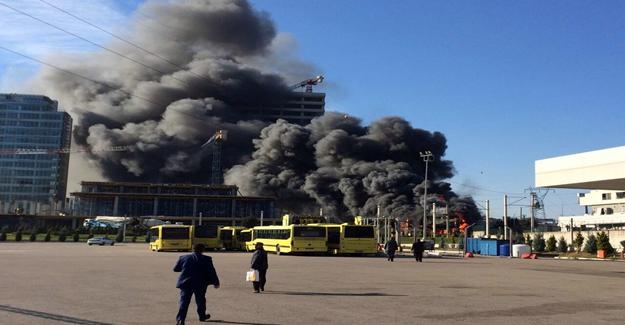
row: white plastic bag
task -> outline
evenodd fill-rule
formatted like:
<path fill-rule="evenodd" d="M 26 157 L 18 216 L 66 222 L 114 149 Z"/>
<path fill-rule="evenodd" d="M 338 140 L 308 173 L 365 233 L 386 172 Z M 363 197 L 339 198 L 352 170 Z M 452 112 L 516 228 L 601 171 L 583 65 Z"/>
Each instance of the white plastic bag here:
<path fill-rule="evenodd" d="M 246 280 L 247 282 L 251 282 L 258 281 L 259 277 L 259 273 L 258 270 L 250 269 L 246 274 Z"/>

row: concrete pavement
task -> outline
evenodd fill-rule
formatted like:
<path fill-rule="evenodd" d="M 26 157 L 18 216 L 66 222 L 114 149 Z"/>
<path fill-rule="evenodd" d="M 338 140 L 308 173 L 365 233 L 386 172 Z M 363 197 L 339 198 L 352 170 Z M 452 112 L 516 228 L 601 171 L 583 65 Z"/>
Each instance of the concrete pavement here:
<path fill-rule="evenodd" d="M 410 256 L 400 256 L 393 262 L 387 262 L 386 258 L 370 257 L 278 256 L 270 254 L 267 292 L 253 295 L 251 285 L 243 280 L 252 254 L 236 252 L 211 252 L 222 283 L 221 289 L 208 288 L 208 309 L 216 322 L 230 324 L 456 324 L 622 324 L 625 317 L 623 302 L 625 297 L 625 263 L 549 260 L 525 260 L 502 258 L 425 258 L 423 263 L 416 263 Z M 174 324 L 178 298 L 175 282 L 177 274 L 171 272 L 175 261 L 182 253 L 157 253 L 149 251 L 145 244 L 126 244 L 109 247 L 90 247 L 83 243 L 18 243 L 0 242 L 0 324 Z M 187 324 L 199 324 L 192 301 Z"/>

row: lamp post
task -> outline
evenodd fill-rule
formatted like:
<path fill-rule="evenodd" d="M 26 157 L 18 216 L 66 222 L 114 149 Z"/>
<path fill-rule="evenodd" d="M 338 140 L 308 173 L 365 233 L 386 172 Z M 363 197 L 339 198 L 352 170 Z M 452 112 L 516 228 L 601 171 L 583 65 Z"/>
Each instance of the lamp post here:
<path fill-rule="evenodd" d="M 428 163 L 433 160 L 433 156 L 432 152 L 428 150 L 429 151 L 420 152 L 420 156 L 423 160 L 425 163 L 424 190 L 423 203 L 422 208 L 423 206 L 423 240 L 425 240 L 426 236 L 426 224 L 427 212 L 426 214 L 427 208 L 426 209 L 427 200 L 426 202 L 427 196 L 427 185 L 428 167 Z M 414 241 L 416 241 L 416 233 L 415 236 Z"/>

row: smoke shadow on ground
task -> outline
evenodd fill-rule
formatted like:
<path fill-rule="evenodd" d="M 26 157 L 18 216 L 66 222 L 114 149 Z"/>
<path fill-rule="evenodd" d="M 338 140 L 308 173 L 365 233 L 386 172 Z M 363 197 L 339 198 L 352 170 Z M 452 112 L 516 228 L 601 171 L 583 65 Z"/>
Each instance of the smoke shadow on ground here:
<path fill-rule="evenodd" d="M 280 324 L 272 323 L 253 323 L 243 322 L 229 321 L 214 319 L 215 320 L 211 319 L 206 322 L 216 323 L 229 324 L 252 325 L 278 325 Z"/>
<path fill-rule="evenodd" d="M 360 296 L 365 297 L 377 297 L 375 296 L 384 297 L 392 296 L 395 297 L 404 297 L 408 295 L 401 295 L 381 293 L 374 292 L 364 293 L 338 293 L 316 292 L 307 292 L 285 291 L 266 291 L 262 294 L 292 295 L 297 296 L 352 296 L 356 297 Z"/>
<path fill-rule="evenodd" d="M 14 307 L 6 305 L 0 305 L 0 310 L 8 312 L 20 314 L 51 320 L 73 324 L 90 325 L 113 325 L 113 324 L 89 320 L 68 316 L 27 309 Z"/>

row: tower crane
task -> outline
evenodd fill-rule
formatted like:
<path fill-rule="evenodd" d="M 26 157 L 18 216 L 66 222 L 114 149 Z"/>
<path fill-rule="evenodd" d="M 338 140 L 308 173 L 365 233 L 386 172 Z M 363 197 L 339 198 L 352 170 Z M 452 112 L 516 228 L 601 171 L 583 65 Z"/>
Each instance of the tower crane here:
<path fill-rule="evenodd" d="M 305 92 L 310 93 L 312 92 L 312 87 L 313 85 L 317 85 L 323 82 L 324 78 L 322 75 L 320 75 L 310 79 L 304 80 L 296 84 L 290 86 L 289 88 L 292 90 L 305 87 Z"/>
<path fill-rule="evenodd" d="M 221 167 L 221 156 L 222 146 L 223 142 L 227 140 L 227 131 L 223 130 L 217 130 L 205 143 L 201 145 L 201 148 L 204 148 L 212 144 L 212 157 L 211 180 L 211 184 L 215 185 L 219 185 L 223 184 L 223 175 Z"/>

